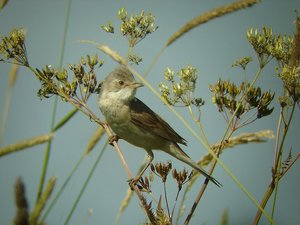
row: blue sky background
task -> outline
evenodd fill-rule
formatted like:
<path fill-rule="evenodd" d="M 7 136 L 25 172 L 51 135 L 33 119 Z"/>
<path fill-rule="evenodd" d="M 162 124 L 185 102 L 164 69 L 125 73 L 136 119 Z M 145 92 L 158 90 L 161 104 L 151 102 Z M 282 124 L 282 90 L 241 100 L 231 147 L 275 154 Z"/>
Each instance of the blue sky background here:
<path fill-rule="evenodd" d="M 230 67 L 237 58 L 251 56 L 255 59 L 254 52 L 246 39 L 246 30 L 251 27 L 260 29 L 264 26 L 272 27 L 274 33 L 287 34 L 292 35 L 295 29 L 295 9 L 300 10 L 300 2 L 296 0 L 266 0 L 253 7 L 219 18 L 192 30 L 165 50 L 147 78 L 150 83 L 158 90 L 158 85 L 163 79 L 163 71 L 167 66 L 177 70 L 189 64 L 198 68 L 199 72 L 196 94 L 206 100 L 202 113 L 202 122 L 210 143 L 215 143 L 220 139 L 226 126 L 225 122 L 210 101 L 211 97 L 208 85 L 216 82 L 220 77 L 238 82 L 242 80 L 242 70 Z M 124 5 L 130 15 L 143 10 L 152 12 L 155 16 L 159 29 L 136 46 L 135 52 L 143 57 L 143 63 L 136 68 L 140 73 L 144 71 L 171 35 L 192 18 L 213 8 L 231 2 L 227 0 L 211 1 L 119 1 L 73 0 L 71 7 L 70 20 L 65 50 L 64 66 L 79 62 L 81 56 L 97 53 L 106 62 L 98 72 L 98 79 L 104 78 L 117 64 L 92 46 L 78 43 L 78 40 L 86 39 L 109 45 L 121 54 L 126 55 L 128 48 L 127 40 L 118 33 L 112 36 L 102 31 L 99 26 L 109 20 L 118 28 L 117 10 Z M 0 13 L 0 36 L 7 35 L 13 28 L 24 27 L 27 31 L 26 43 L 29 59 L 32 66 L 40 68 L 48 64 L 58 68 L 67 5 L 66 1 L 10 0 L 6 6 Z M 69 224 L 82 225 L 88 219 L 88 224 L 112 224 L 128 187 L 126 174 L 114 149 L 109 146 L 95 172 Z M 40 100 L 36 95 L 39 83 L 30 71 L 25 68 L 21 68 L 13 91 L 7 124 L 1 147 L 18 141 L 49 132 L 53 99 Z M 257 209 L 219 165 L 213 175 L 225 186 L 221 189 L 210 184 L 190 224 L 219 224 L 222 213 L 226 208 L 229 213 L 229 224 L 251 224 Z M 15 212 L 13 189 L 17 177 L 21 176 L 25 182 L 30 206 L 34 205 L 44 154 L 45 146 L 38 146 L 31 149 L 4 157 L 0 159 L 0 224 L 11 224 Z M 266 143 L 239 146 L 224 153 L 221 159 L 254 196 L 260 202 L 270 180 L 273 158 L 274 140 Z M 72 121 L 55 134 L 47 178 L 53 175 L 57 177 L 57 191 L 83 152 L 90 137 L 96 129 L 96 125 L 79 112 Z M 299 190 L 300 181 L 299 176 L 300 163 L 298 161 L 289 173 L 283 178 L 278 191 L 278 199 L 275 216 L 276 224 L 299 224 L 300 197 Z M 74 201 L 105 140 L 101 140 L 97 147 L 84 161 L 48 218 L 47 224 L 63 224 Z M 188 146 L 183 149 L 195 160 L 206 154 L 205 150 L 167 108 L 146 87 L 138 91 L 137 96 L 169 122 L 188 142 Z M 264 90 L 270 89 L 278 94 L 282 93 L 281 81 L 277 78 L 274 63 L 267 66 L 258 82 Z M 277 96 L 272 104 L 277 107 L 271 116 L 262 119 L 236 133 L 258 131 L 264 129 L 276 130 L 278 117 Z M 120 140 L 120 145 L 132 171 L 136 171 L 144 157 L 145 152 Z M 129 207 L 121 218 L 120 224 L 139 224 L 145 221 L 145 217 L 135 196 Z M 293 148 L 295 154 L 299 149 L 299 107 L 285 145 L 287 149 Z M 8 75 L 11 65 L 0 63 L 0 105 L 2 109 L 8 82 Z M 155 162 L 172 160 L 173 165 L 177 168 L 189 167 L 161 152 L 155 152 Z M 58 101 L 57 121 L 73 108 L 69 104 Z M 185 206 L 189 209 L 202 183 L 201 178 L 190 193 Z M 89 102 L 91 108 L 99 117 L 103 118 L 97 105 L 97 96 L 93 96 Z M 183 115 L 193 128 L 197 129 L 186 109 L 178 108 L 178 112 Z M 168 188 L 171 203 L 176 193 L 175 183 L 170 182 Z M 153 193 L 162 193 L 162 186 L 160 182 L 156 182 L 153 187 Z M 248 74 L 257 72 L 257 63 L 254 59 Z M 262 217 L 261 224 L 268 224 L 266 219 Z M 88 209 L 93 209 L 92 215 L 87 216 Z M 270 214 L 271 208 L 269 203 L 267 210 Z"/>

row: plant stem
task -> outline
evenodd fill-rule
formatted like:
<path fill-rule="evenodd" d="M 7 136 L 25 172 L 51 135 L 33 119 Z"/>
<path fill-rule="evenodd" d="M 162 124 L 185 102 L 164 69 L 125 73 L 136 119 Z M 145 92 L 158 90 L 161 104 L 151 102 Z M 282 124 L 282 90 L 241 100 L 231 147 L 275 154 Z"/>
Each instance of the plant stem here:
<path fill-rule="evenodd" d="M 197 196 L 189 213 L 184 223 L 184 225 L 188 225 L 193 214 L 202 196 L 203 195 L 208 183 L 208 179 L 207 178 L 199 191 Z"/>
<path fill-rule="evenodd" d="M 49 162 L 51 146 L 52 142 L 50 139 L 47 143 L 46 149 L 45 152 L 44 161 L 42 169 L 42 171 L 39 182 L 38 190 L 37 194 L 36 203 L 37 203 L 43 191 L 43 189 L 45 181 L 47 170 Z M 51 119 L 51 132 L 53 132 L 54 125 L 56 112 L 57 104 L 57 97 L 55 97 L 53 104 L 53 109 Z"/>
<path fill-rule="evenodd" d="M 157 97 L 163 101 L 166 105 L 175 115 L 183 124 L 196 139 L 201 143 L 217 162 L 231 178 L 247 196 L 252 202 L 254 205 L 262 210 L 264 214 L 270 221 L 272 220 L 268 214 L 261 208 L 259 204 L 256 200 L 246 188 L 236 177 L 226 165 L 219 159 L 215 153 L 203 140 L 197 133 L 186 121 L 174 108 L 170 106 L 166 100 L 162 98 L 158 92 L 154 89 L 152 85 L 150 85 L 148 81 L 147 81 L 135 70 L 126 62 L 127 61 L 115 51 L 111 50 L 108 46 L 104 45 L 100 45 L 95 42 L 91 41 L 80 41 L 87 43 L 96 44 L 98 49 L 108 55 L 114 60 L 120 64 L 126 66 L 129 71 L 134 75 L 140 79 Z M 261 68 L 256 75 L 249 88 L 253 85 L 259 76 L 261 71 Z M 136 187 L 137 193 L 139 191 Z"/>
<path fill-rule="evenodd" d="M 295 109 L 296 102 L 294 102 L 289 118 L 287 123 L 284 123 L 283 134 L 279 148 L 278 154 L 276 157 L 275 155 L 276 159 L 275 167 L 273 167 L 273 172 L 272 179 L 264 196 L 262 200 L 260 205 L 262 209 L 264 209 L 274 190 L 274 189 L 277 190 L 276 186 L 277 187 L 280 180 L 286 173 L 284 173 L 280 174 L 281 162 L 284 144 L 286 137 Z M 253 225 L 257 225 L 261 217 L 262 213 L 261 209 L 258 209 L 258 210 L 254 219 L 253 224 Z M 272 208 L 272 219 L 273 217 L 273 213 L 274 213 L 277 196 L 277 193 L 274 199 L 274 200 Z M 284 119 L 282 115 L 282 111 L 281 109 L 280 118 Z M 280 129 L 278 129 L 277 132 L 280 132 Z M 278 133 L 277 135 L 277 139 L 279 137 Z"/>
<path fill-rule="evenodd" d="M 41 175 L 40 177 L 36 201 L 37 203 L 43 191 L 43 187 L 45 182 L 45 179 L 49 162 L 51 147 L 51 139 L 47 144 L 47 148 L 46 146 L 44 161 Z M 64 57 L 64 53 L 66 40 L 68 27 L 70 14 L 71 2 L 73 0 L 68 0 L 65 21 L 64 29 L 64 33 L 62 41 L 60 56 L 59 63 L 60 64 L 59 68 L 62 68 L 63 61 Z M 51 133 L 54 129 L 55 118 L 57 106 L 57 97 L 56 95 L 53 104 L 53 109 L 51 119 Z M 30 66 L 29 69 L 30 67 L 32 71 L 32 69 Z"/>
<path fill-rule="evenodd" d="M 168 215 L 170 219 L 171 224 L 172 222 L 172 218 L 170 213 L 168 201 L 167 194 L 166 185 L 166 181 L 163 182 L 164 193 L 166 204 Z"/>
<path fill-rule="evenodd" d="M 57 124 L 55 126 L 53 129 L 55 131 L 57 131 L 59 129 L 69 121 L 78 111 L 78 110 L 79 109 L 75 108 L 72 110 Z"/>
<path fill-rule="evenodd" d="M 74 167 L 71 172 L 65 180 L 61 187 L 56 194 L 54 198 L 51 202 L 42 219 L 42 223 L 44 223 L 48 215 L 57 201 L 60 196 L 74 174 L 78 168 L 84 158 L 85 155 L 82 155 Z"/>
<path fill-rule="evenodd" d="M 280 173 L 281 168 L 282 156 L 284 144 L 289 127 L 292 119 L 295 108 L 295 101 L 294 104 L 292 108 L 292 111 L 289 118 L 288 123 L 284 125 L 284 128 L 282 140 L 280 147 L 277 161 L 277 165 L 275 168 L 275 176 L 273 176 L 275 180 L 275 191 L 273 203 L 272 210 L 272 215 L 271 213 L 272 218 L 273 218 L 275 210 L 276 203 L 278 190 L 279 182 L 279 178 L 281 175 L 281 171 Z"/>
<path fill-rule="evenodd" d="M 136 76 L 140 78 L 145 85 L 157 96 L 158 96 L 183 124 L 200 143 L 201 143 L 217 162 L 232 179 L 247 196 L 254 204 L 254 205 L 262 210 L 264 214 L 270 221 L 272 220 L 270 216 L 261 208 L 259 204 L 256 200 L 246 188 L 234 175 L 224 163 L 218 157 L 212 149 L 203 140 L 197 133 L 175 109 L 169 105 L 151 85 L 138 73 L 131 67 L 128 65 L 126 65 L 129 70 Z M 107 54 L 111 56 L 115 60 L 119 59 L 118 63 L 122 57 L 118 55 L 116 55 L 120 58 L 114 58 L 111 53 L 110 55 L 108 52 L 108 50 L 103 48 L 104 47 L 99 47 L 100 50 Z M 256 80 L 257 80 L 261 73 L 261 69 L 259 69 L 254 79 L 250 85 L 249 90 L 254 84 Z M 224 141 L 227 133 L 230 127 L 228 125 L 227 128 L 225 132 L 224 133 L 222 141 L 223 140 Z M 238 107 L 235 113 L 231 118 L 231 119 L 229 123 L 231 124 L 232 123 L 234 116 L 237 113 Z M 116 54 L 116 51 L 112 53 Z"/>
<path fill-rule="evenodd" d="M 235 130 L 236 130 L 236 123 L 235 116 L 239 109 L 245 96 L 244 94 L 241 99 L 239 101 L 236 107 L 236 109 L 232 115 L 228 123 L 224 133 L 220 142 L 221 144 L 218 149 L 216 154 L 214 153 L 210 147 L 210 152 L 211 150 L 214 154 L 212 154 L 214 158 L 214 160 L 211 166 L 209 174 L 211 175 L 213 172 L 218 161 L 224 170 L 225 168 L 221 165 L 223 164 L 218 158 L 220 153 L 223 149 L 223 145 L 222 144 L 225 140 L 230 138 Z M 184 225 L 188 225 L 192 216 L 204 193 L 208 184 L 209 180 L 207 178 L 199 191 L 195 201 L 185 221 Z M 226 168 L 225 172 L 226 171 L 237 184 L 252 201 L 257 207 L 260 207 L 258 203 L 245 187 L 235 178 L 231 172 Z M 250 89 L 255 83 L 261 74 L 262 68 L 261 69 L 260 67 L 255 76 L 246 92 L 247 94 Z M 269 215 L 267 215 L 264 211 L 264 213 L 271 222 L 272 220 Z M 230 129 L 231 127 L 231 130 L 229 134 L 228 133 Z M 208 143 L 205 144 L 209 147 Z"/>
<path fill-rule="evenodd" d="M 192 106 L 188 106 L 189 112 L 191 116 L 197 125 L 198 125 L 200 133 L 202 137 L 202 138 L 206 144 L 207 145 L 209 146 L 209 143 L 204 131 L 203 128 L 201 121 L 195 117 L 194 113 L 191 107 Z"/>
<path fill-rule="evenodd" d="M 103 146 L 101 151 L 94 164 L 85 181 L 74 203 L 68 215 L 66 221 L 65 219 L 64 225 L 67 225 L 69 222 L 80 200 L 91 178 L 94 173 L 95 170 L 98 165 L 100 160 L 101 160 L 103 154 L 108 144 L 108 141 L 106 141 L 106 142 Z"/>
<path fill-rule="evenodd" d="M 2 144 L 2 142 L 6 125 L 9 113 L 10 104 L 11 100 L 12 87 L 10 85 L 7 90 L 4 98 L 4 102 L 1 116 L 0 125 L 0 147 Z"/>
<path fill-rule="evenodd" d="M 209 180 L 210 179 L 205 179 L 205 181 L 198 193 L 198 194 L 190 211 L 190 212 L 187 217 L 185 221 L 184 225 L 188 225 L 192 216 L 193 215 L 195 210 L 199 203 L 203 195 L 205 190 L 206 190 Z M 214 160 L 210 168 L 209 175 L 212 175 L 213 172 L 217 163 L 217 160 Z M 224 147 L 222 146 L 224 145 L 220 144 L 216 154 L 219 157 L 220 152 L 222 151 Z M 228 139 L 232 136 L 233 132 L 233 130 L 232 130 L 227 139 Z"/>

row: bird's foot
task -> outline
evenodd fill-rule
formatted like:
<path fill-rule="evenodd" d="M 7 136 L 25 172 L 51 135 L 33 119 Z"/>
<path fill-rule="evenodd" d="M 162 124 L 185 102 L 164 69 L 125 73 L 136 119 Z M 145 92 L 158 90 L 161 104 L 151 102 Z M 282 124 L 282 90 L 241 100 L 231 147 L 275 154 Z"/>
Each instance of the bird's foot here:
<path fill-rule="evenodd" d="M 117 135 L 113 135 L 109 137 L 109 144 L 113 146 L 113 142 L 116 141 L 114 142 L 118 142 L 119 138 L 120 139 Z"/>

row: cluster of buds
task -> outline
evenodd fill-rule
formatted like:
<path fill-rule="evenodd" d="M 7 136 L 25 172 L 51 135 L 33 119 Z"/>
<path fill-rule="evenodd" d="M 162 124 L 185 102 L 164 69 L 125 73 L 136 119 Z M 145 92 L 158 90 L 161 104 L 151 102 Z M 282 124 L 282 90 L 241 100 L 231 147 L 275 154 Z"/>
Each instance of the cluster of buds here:
<path fill-rule="evenodd" d="M 172 168 L 172 163 L 170 162 L 166 163 L 157 163 L 156 162 L 155 167 L 152 163 L 150 167 L 152 172 L 161 178 L 163 182 L 166 182 L 167 178 L 168 175 Z"/>
<path fill-rule="evenodd" d="M 128 56 L 128 61 L 132 63 L 137 65 L 142 62 L 142 58 L 136 54 L 132 52 L 132 48 L 135 46 L 148 35 L 156 31 L 158 27 L 155 23 L 155 17 L 150 13 L 146 13 L 143 11 L 139 14 L 128 16 L 128 12 L 124 8 L 118 9 L 118 17 L 121 22 L 120 27 L 121 34 L 127 39 L 129 44 L 130 50 Z M 107 25 L 101 25 L 101 27 L 105 32 L 110 33 L 114 33 L 115 30 L 113 24 L 109 21 L 107 21 Z"/>
<path fill-rule="evenodd" d="M 134 64 L 138 65 L 142 62 L 142 58 L 134 53 L 130 53 L 129 55 L 128 53 L 128 60 Z"/>
<path fill-rule="evenodd" d="M 65 100 L 75 97 L 80 101 L 85 102 L 91 94 L 100 92 L 100 86 L 96 78 L 95 69 L 102 66 L 103 62 L 98 59 L 98 54 L 92 57 L 88 55 L 84 58 L 81 58 L 80 64 L 68 65 L 73 74 L 70 79 L 67 69 L 54 69 L 50 64 L 41 70 L 32 68 L 28 62 L 25 43 L 25 33 L 23 29 L 15 29 L 10 32 L 8 37 L 4 36 L 1 41 L 0 48 L 0 53 L 7 59 L 0 59 L 2 61 L 14 62 L 27 67 L 33 71 L 41 83 L 41 87 L 38 92 L 38 96 L 41 98 L 48 98 L 54 95 L 57 95 L 61 97 Z M 80 93 L 78 95 L 77 93 L 78 88 Z"/>
<path fill-rule="evenodd" d="M 172 174 L 173 178 L 177 181 L 178 187 L 179 192 L 181 190 L 183 185 L 190 180 L 193 175 L 193 171 L 188 174 L 188 172 L 184 169 L 183 171 L 179 171 L 179 172 L 175 169 L 173 169 Z"/>
<path fill-rule="evenodd" d="M 156 31 L 158 27 L 154 24 L 155 18 L 151 13 L 146 13 L 143 11 L 138 15 L 132 15 L 129 17 L 127 12 L 125 8 L 121 8 L 118 12 L 118 16 L 122 23 L 121 22 L 120 29 L 121 31 L 123 36 L 124 36 L 128 39 L 130 48 L 131 47 L 135 47 L 134 46 L 148 35 Z"/>
<path fill-rule="evenodd" d="M 246 57 L 239 59 L 235 61 L 232 65 L 232 67 L 239 67 L 243 69 L 244 70 L 246 70 L 247 65 L 251 62 L 252 62 L 252 58 L 250 57 Z"/>
<path fill-rule="evenodd" d="M 260 66 L 262 68 L 274 57 L 279 63 L 281 65 L 287 64 L 289 61 L 291 56 L 293 39 L 292 37 L 281 36 L 279 35 L 274 35 L 271 28 L 263 27 L 260 34 L 257 29 L 250 28 L 247 32 L 247 38 L 250 43 L 253 47 L 257 55 L 259 60 Z"/>
<path fill-rule="evenodd" d="M 112 33 L 113 35 L 114 31 L 114 27 L 113 24 L 109 21 L 107 21 L 107 26 L 106 26 L 103 24 L 100 25 L 100 26 L 104 31 L 108 33 Z"/>
<path fill-rule="evenodd" d="M 300 20 L 298 16 L 295 22 L 296 22 L 296 31 L 293 38 L 285 35 L 275 35 L 272 33 L 272 29 L 264 27 L 260 33 L 252 28 L 247 31 L 247 37 L 250 43 L 253 47 L 258 56 L 259 61 L 262 68 L 270 59 L 275 58 L 278 63 L 277 71 L 278 77 L 282 80 L 284 89 L 284 94 L 281 96 L 279 96 L 279 101 L 282 107 L 298 102 L 300 98 L 300 68 L 299 64 L 300 60 Z"/>
<path fill-rule="evenodd" d="M 296 30 L 291 48 L 292 48 L 290 57 L 289 62 L 285 64 L 280 68 L 278 70 L 278 75 L 281 79 L 283 82 L 283 84 L 285 92 L 283 96 L 280 96 L 279 100 L 282 107 L 283 107 L 292 103 L 293 104 L 298 103 L 299 105 L 300 93 L 300 39 L 300 19 L 298 16 L 295 22 L 296 22 Z"/>
<path fill-rule="evenodd" d="M 92 58 L 88 54 L 85 59 L 83 56 L 81 59 L 81 63 L 70 65 L 69 66 L 70 70 L 73 72 L 76 79 L 79 85 L 83 86 L 83 89 L 84 93 L 91 93 L 91 94 L 95 93 L 99 93 L 100 89 L 100 87 L 98 83 L 96 78 L 95 69 L 96 69 L 102 66 L 104 62 L 103 61 L 99 61 L 98 56 L 96 53 Z"/>
<path fill-rule="evenodd" d="M 146 206 L 145 207 L 145 211 L 146 209 L 149 218 L 149 222 L 146 222 L 141 225 L 170 225 L 172 224 L 171 221 L 172 218 L 166 213 L 162 207 L 162 199 L 160 195 L 159 201 L 158 201 L 156 210 L 154 211 L 152 207 L 152 200 L 149 204 L 147 203 L 145 198 L 143 198 L 144 201 Z"/>
<path fill-rule="evenodd" d="M 214 104 L 216 104 L 220 112 L 224 112 L 227 116 L 228 111 L 231 115 L 236 111 L 235 118 L 239 119 L 245 114 L 251 110 L 256 109 L 256 119 L 266 116 L 272 113 L 273 108 L 269 108 L 269 106 L 274 97 L 274 94 L 271 94 L 270 91 L 262 92 L 260 88 L 251 86 L 247 83 L 243 83 L 239 86 L 229 81 L 222 81 L 221 79 L 214 85 L 210 85 L 210 90 L 213 94 L 212 100 Z"/>
<path fill-rule="evenodd" d="M 66 70 L 64 68 L 63 70 L 55 69 L 50 65 L 46 65 L 42 70 L 36 69 L 37 73 L 36 74 L 41 83 L 41 87 L 37 93 L 40 98 L 48 98 L 54 95 L 59 95 L 60 91 L 60 88 L 57 82 L 61 82 L 63 84 L 61 90 L 65 93 L 71 96 L 73 96 L 76 91 L 77 87 L 77 86 L 76 82 L 71 83 L 67 82 L 68 75 Z"/>
<path fill-rule="evenodd" d="M 0 48 L 0 54 L 1 54 L 7 59 L 0 59 L 0 61 L 4 61 L 13 62 L 10 60 L 14 60 L 21 65 L 28 67 L 29 66 L 26 49 L 25 44 L 25 33 L 24 29 L 15 29 L 10 32 L 10 33 L 8 37 L 3 37 L 1 41 Z"/>
<path fill-rule="evenodd" d="M 198 76 L 198 72 L 196 68 L 190 65 L 186 66 L 188 67 L 183 68 L 178 72 L 176 73 L 179 80 L 179 82 L 175 82 L 175 71 L 167 67 L 164 72 L 164 77 L 166 81 L 170 83 L 170 85 L 162 82 L 159 85 L 161 96 L 171 105 L 180 105 L 189 106 L 192 104 L 198 107 L 202 106 L 205 102 L 200 98 L 195 98 L 194 93 L 196 85 L 196 81 Z"/>
<path fill-rule="evenodd" d="M 185 183 L 189 181 L 193 174 L 191 171 L 190 175 L 184 168 L 182 171 L 177 171 L 174 167 L 173 171 L 172 168 L 172 163 L 170 162 L 166 163 L 156 163 L 155 165 L 151 164 L 151 171 L 155 174 L 162 179 L 163 182 L 166 182 L 168 176 L 170 172 L 172 170 L 172 174 L 173 179 L 177 181 L 179 192 Z"/>
<path fill-rule="evenodd" d="M 284 88 L 287 92 L 286 94 L 289 96 L 281 96 L 279 99 L 281 106 L 283 107 L 287 105 L 291 105 L 292 103 L 289 98 L 290 96 L 293 102 L 298 102 L 299 104 L 300 96 L 300 66 L 293 66 L 285 65 L 282 69 L 278 74 L 278 75 L 281 79 L 283 82 Z"/>
<path fill-rule="evenodd" d="M 166 192 L 166 184 L 167 178 L 172 170 L 172 176 L 174 180 L 176 180 L 178 187 L 175 203 L 173 209 L 172 214 L 170 214 L 169 207 L 167 204 L 167 214 L 161 204 L 162 200 L 162 196 L 160 196 L 157 206 L 156 212 L 152 210 L 152 202 L 147 203 L 145 198 L 142 198 L 145 202 L 146 207 L 145 208 L 149 217 L 150 222 L 144 223 L 145 225 L 152 224 L 164 224 L 168 225 L 173 223 L 169 222 L 172 221 L 173 214 L 176 203 L 179 193 L 181 190 L 183 185 L 187 183 L 191 178 L 193 173 L 188 174 L 188 173 L 185 169 L 181 171 L 177 171 L 176 169 L 172 169 L 172 165 L 171 161 L 166 163 L 158 163 L 150 165 L 151 171 L 149 177 L 141 177 L 137 185 L 140 190 L 147 193 L 151 193 L 151 185 L 154 179 L 153 173 L 160 178 L 164 184 L 166 203 L 168 204 Z"/>
<path fill-rule="evenodd" d="M 38 78 L 41 80 L 42 88 L 38 92 L 38 96 L 41 98 L 47 98 L 53 95 L 59 95 L 65 100 L 70 97 L 72 98 L 75 97 L 79 98 L 81 101 L 85 102 L 91 94 L 95 93 L 99 93 L 100 89 L 100 85 L 97 81 L 95 71 L 95 69 L 103 65 L 103 61 L 99 61 L 98 55 L 91 57 L 87 54 L 86 58 L 81 58 L 81 62 L 77 64 L 69 65 L 69 69 L 73 72 L 72 80 L 69 79 L 69 75 L 66 69 L 58 70 L 60 69 L 54 69 L 49 65 L 45 67 L 46 68 L 41 70 L 36 69 Z M 78 89 L 80 94 L 76 94 Z"/>
<path fill-rule="evenodd" d="M 147 192 L 145 193 L 150 193 L 151 191 L 151 185 L 153 181 L 153 178 L 154 180 L 152 173 L 149 177 L 149 179 L 146 175 L 144 178 L 142 176 L 139 180 L 137 185 L 140 191 Z"/>

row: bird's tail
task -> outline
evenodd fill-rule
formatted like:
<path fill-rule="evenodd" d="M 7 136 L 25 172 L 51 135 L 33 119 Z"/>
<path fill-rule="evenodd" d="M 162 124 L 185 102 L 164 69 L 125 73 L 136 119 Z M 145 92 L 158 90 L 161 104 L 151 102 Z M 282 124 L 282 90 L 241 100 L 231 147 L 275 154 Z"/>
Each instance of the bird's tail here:
<path fill-rule="evenodd" d="M 218 186 L 219 187 L 223 186 L 222 185 L 221 183 L 211 176 L 203 169 L 188 156 L 177 144 L 171 144 L 171 146 L 170 150 L 171 150 L 170 154 L 179 160 L 189 165 L 194 169 L 203 175 L 208 179 Z"/>

